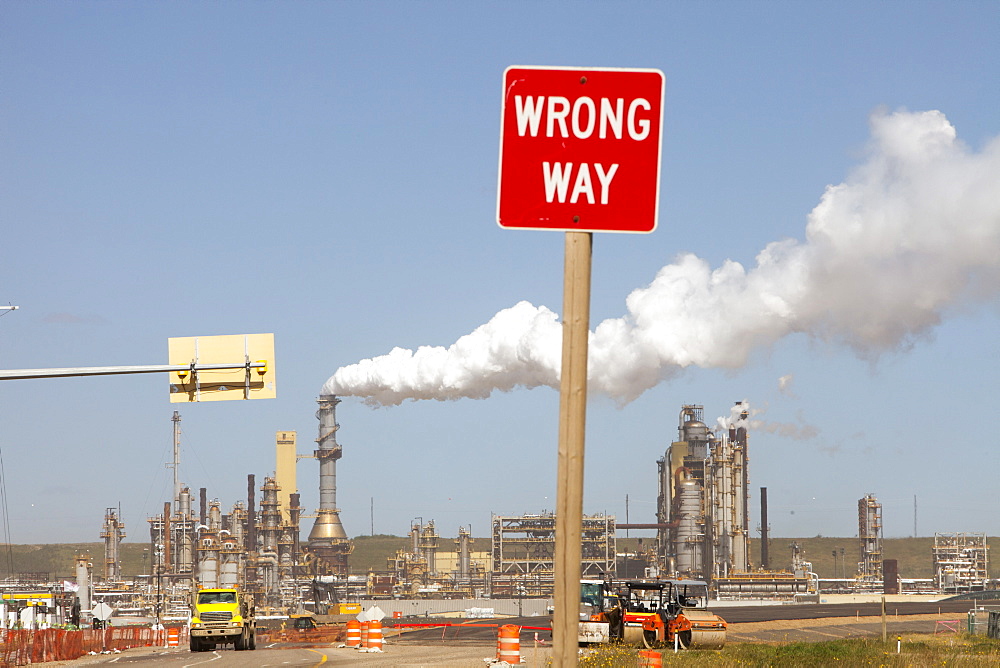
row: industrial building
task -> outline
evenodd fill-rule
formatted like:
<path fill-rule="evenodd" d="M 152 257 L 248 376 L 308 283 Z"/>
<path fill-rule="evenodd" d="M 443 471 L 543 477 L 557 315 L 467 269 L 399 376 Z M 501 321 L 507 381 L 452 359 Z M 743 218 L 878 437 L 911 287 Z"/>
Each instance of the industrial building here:
<path fill-rule="evenodd" d="M 551 513 L 516 516 L 492 516 L 492 552 L 491 591 L 493 596 L 551 596 L 554 588 L 555 515 Z M 603 515 L 584 516 L 581 521 L 581 576 L 587 578 L 614 577 L 616 573 L 615 517 Z"/>
<path fill-rule="evenodd" d="M 312 454 L 297 454 L 297 432 L 277 431 L 275 437 L 275 473 L 258 484 L 254 474 L 247 475 L 247 496 L 225 508 L 202 487 L 196 495 L 178 479 L 180 415 L 174 411 L 174 497 L 163 504 L 163 512 L 149 518 L 149 572 L 127 581 L 120 567 L 120 547 L 126 535 L 119 509 L 107 507 L 100 535 L 104 542 L 103 577 L 94 579 L 89 555 L 76 557 L 76 593 L 52 585 L 46 594 L 30 576 L 5 585 L 0 614 L 10 624 L 15 612 L 23 620 L 29 606 L 33 621 L 41 614 L 65 620 L 87 620 L 87 612 L 98 603 L 108 603 L 124 616 L 154 620 L 187 619 L 189 593 L 196 588 L 238 586 L 251 593 L 264 614 L 309 610 L 324 613 L 361 598 L 402 599 L 519 599 L 551 597 L 554 589 L 555 514 L 548 512 L 518 515 L 492 515 L 490 545 L 476 545 L 469 528 L 459 527 L 456 539 L 442 540 L 432 519 L 412 521 L 408 546 L 388 558 L 384 569 L 351 574 L 350 561 L 353 545 L 341 521 L 337 498 L 337 462 L 342 456 L 336 417 L 337 397 L 328 395 L 317 398 L 318 433 Z M 749 462 L 749 405 L 737 401 L 729 418 L 710 430 L 701 405 L 681 406 L 677 437 L 656 462 L 658 491 L 655 524 L 618 524 L 611 514 L 584 515 L 581 534 L 581 574 L 587 578 L 695 578 L 710 581 L 714 597 L 724 599 L 818 600 L 819 579 L 797 545 L 793 546 L 791 570 L 773 570 L 768 562 L 766 488 L 761 488 L 761 565 L 750 563 Z M 933 553 L 936 590 L 947 593 L 975 592 L 988 588 L 986 534 L 935 534 Z M 837 591 L 892 592 L 900 583 L 894 560 L 883 560 L 882 507 L 873 493 L 858 500 L 858 568 L 854 577 L 838 580 Z M 296 465 L 300 459 L 317 459 L 319 501 L 307 539 L 302 539 L 304 513 L 297 490 Z M 654 529 L 657 537 L 630 555 L 618 554 L 616 532 L 629 529 Z"/>
<path fill-rule="evenodd" d="M 425 523 L 421 520 L 412 521 L 409 534 L 410 550 L 398 550 L 393 556 L 389 557 L 386 570 L 369 573 L 365 594 L 371 598 L 480 598 L 489 595 L 489 552 L 474 551 L 474 541 L 468 528 L 460 527 L 452 549 L 448 550 L 442 545 L 433 520 L 429 520 Z"/>
<path fill-rule="evenodd" d="M 662 573 L 701 579 L 726 578 L 732 573 L 749 571 L 749 544 L 747 424 L 749 412 L 738 401 L 736 417 L 725 431 L 714 433 L 704 423 L 704 408 L 699 405 L 684 405 L 680 413 L 678 440 L 671 443 L 663 457 L 657 461 L 659 486 L 657 501 L 658 538 Z"/>
<path fill-rule="evenodd" d="M 855 589 L 883 589 L 882 514 L 882 506 L 877 500 L 874 494 L 869 494 L 858 501 L 858 517 L 859 527 L 858 531 L 860 555 Z"/>
<path fill-rule="evenodd" d="M 985 590 L 988 582 L 988 547 L 985 533 L 935 533 L 934 540 L 933 555 L 936 587 L 942 592 L 952 594 L 966 593 Z"/>

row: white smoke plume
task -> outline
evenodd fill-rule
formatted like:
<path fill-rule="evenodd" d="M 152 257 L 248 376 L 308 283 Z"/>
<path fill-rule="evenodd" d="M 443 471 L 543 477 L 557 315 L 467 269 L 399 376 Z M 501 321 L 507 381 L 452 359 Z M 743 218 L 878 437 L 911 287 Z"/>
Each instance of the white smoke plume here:
<path fill-rule="evenodd" d="M 954 309 L 997 300 L 1000 295 L 1000 139 L 995 138 L 979 152 L 972 151 L 956 138 L 956 131 L 940 111 L 873 114 L 869 157 L 840 184 L 828 187 L 808 218 L 804 242 L 790 239 L 770 243 L 758 255 L 753 269 L 729 260 L 716 269 L 691 253 L 660 269 L 652 283 L 628 295 L 625 316 L 600 322 L 590 337 L 589 388 L 626 403 L 688 366 L 737 368 L 744 365 L 753 350 L 773 345 L 790 334 L 801 333 L 823 342 L 850 346 L 861 358 L 874 359 L 884 352 L 910 346 Z M 486 398 L 494 391 L 545 385 L 558 389 L 562 330 L 555 312 L 521 301 L 448 347 L 420 347 L 415 352 L 402 349 L 338 369 L 325 385 L 322 393 L 358 396 L 375 405 L 394 405 L 408 399 Z"/>
<path fill-rule="evenodd" d="M 727 432 L 730 427 L 742 427 L 747 428 L 754 427 L 761 422 L 757 420 L 751 420 L 750 418 L 763 412 L 756 409 L 752 409 L 748 400 L 743 400 L 734 404 L 730 409 L 730 413 L 729 417 L 720 416 L 716 418 L 717 429 Z"/>

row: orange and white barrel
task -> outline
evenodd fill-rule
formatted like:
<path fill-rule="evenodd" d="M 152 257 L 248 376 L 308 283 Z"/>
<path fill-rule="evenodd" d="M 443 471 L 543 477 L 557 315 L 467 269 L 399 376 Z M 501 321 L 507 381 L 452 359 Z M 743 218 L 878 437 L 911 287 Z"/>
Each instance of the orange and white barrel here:
<path fill-rule="evenodd" d="M 519 641 L 520 627 L 515 625 L 502 625 L 498 629 L 497 659 L 512 665 L 519 664 L 520 662 Z"/>
<path fill-rule="evenodd" d="M 357 646 L 360 648 L 367 648 L 368 646 L 370 622 L 366 621 L 361 622 L 360 631 L 360 644 Z"/>
<path fill-rule="evenodd" d="M 167 632 L 167 647 L 179 647 L 180 629 L 177 627 L 168 627 Z"/>
<path fill-rule="evenodd" d="M 402 611 L 393 611 L 392 616 L 394 619 L 398 619 L 402 618 Z"/>
<path fill-rule="evenodd" d="M 368 638 L 368 642 L 367 646 L 369 650 L 373 650 L 382 651 L 383 638 L 381 622 L 378 620 L 371 620 L 369 623 Z"/>
<path fill-rule="evenodd" d="M 356 619 L 352 619 L 347 621 L 346 636 L 346 647 L 356 648 L 361 645 L 361 622 Z"/>
<path fill-rule="evenodd" d="M 662 656 L 658 651 L 652 650 L 643 650 L 639 652 L 639 668 L 662 668 Z"/>

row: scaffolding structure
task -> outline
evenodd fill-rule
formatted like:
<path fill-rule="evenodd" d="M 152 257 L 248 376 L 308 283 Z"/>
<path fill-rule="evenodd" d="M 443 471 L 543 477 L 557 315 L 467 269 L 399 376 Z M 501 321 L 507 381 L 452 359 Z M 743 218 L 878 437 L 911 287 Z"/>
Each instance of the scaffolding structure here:
<path fill-rule="evenodd" d="M 857 579 L 865 583 L 877 583 L 881 584 L 883 576 L 882 524 L 881 505 L 874 494 L 869 494 L 858 501 L 859 541 L 860 560 L 859 558 Z"/>
<path fill-rule="evenodd" d="M 938 589 L 947 594 L 954 594 L 985 590 L 988 578 L 988 549 L 986 533 L 935 533 L 933 551 L 935 582 Z"/>
<path fill-rule="evenodd" d="M 554 588 L 555 513 L 543 513 L 518 516 L 492 516 L 492 554 L 491 591 L 493 596 L 552 596 Z M 581 532 L 581 578 L 614 577 L 616 570 L 615 517 L 602 514 L 583 516 Z"/>
<path fill-rule="evenodd" d="M 489 552 L 473 553 L 473 540 L 470 529 L 459 527 L 454 552 L 443 548 L 433 520 L 422 523 L 422 517 L 411 522 L 409 550 L 401 549 L 387 559 L 387 570 L 369 572 L 367 584 L 367 596 L 375 598 L 405 597 L 412 598 L 455 598 L 478 597 L 487 590 Z"/>

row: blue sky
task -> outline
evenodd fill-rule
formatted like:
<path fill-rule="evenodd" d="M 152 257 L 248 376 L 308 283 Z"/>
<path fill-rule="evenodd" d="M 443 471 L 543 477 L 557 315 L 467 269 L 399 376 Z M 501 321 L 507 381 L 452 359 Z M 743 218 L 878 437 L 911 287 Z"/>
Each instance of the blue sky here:
<path fill-rule="evenodd" d="M 297 429 L 303 454 L 316 436 L 315 398 L 334 371 L 399 347 L 448 346 L 520 301 L 561 311 L 563 240 L 561 233 L 501 230 L 494 221 L 502 73 L 510 65 L 659 68 L 667 76 L 659 228 L 651 235 L 599 235 L 594 239 L 592 325 L 626 314 L 626 298 L 686 253 L 717 269 L 730 259 L 750 271 L 767 244 L 788 240 L 807 245 L 807 224 L 829 185 L 850 183 L 872 158 L 875 119 L 938 110 L 954 129 L 961 152 L 974 158 L 992 150 L 1000 131 L 1000 93 L 990 67 L 1000 61 L 1000 10 L 994 2 L 822 3 L 462 3 L 458 2 L 132 3 L 11 2 L 0 5 L 0 222 L 4 233 L 0 302 L 22 307 L 0 318 L 0 369 L 166 363 L 167 337 L 275 332 L 278 399 L 262 401 L 169 405 L 165 379 L 150 376 L 18 381 L 0 383 L 0 435 L 11 542 L 97 541 L 105 508 L 120 505 L 129 540 L 149 540 L 146 521 L 170 495 L 171 412 L 182 411 L 182 481 L 229 506 L 246 494 L 246 475 L 274 472 L 274 432 Z M 653 521 L 657 460 L 674 437 L 681 404 L 703 404 L 710 422 L 744 399 L 758 411 L 750 442 L 752 527 L 758 526 L 758 488 L 768 487 L 772 536 L 855 535 L 858 498 L 874 492 L 882 503 L 886 536 L 911 535 L 916 495 L 918 532 L 1000 532 L 996 515 L 996 379 L 1000 374 L 1000 259 L 967 269 L 979 285 L 942 301 L 931 321 L 882 346 L 849 346 L 844 337 L 806 329 L 759 341 L 739 365 L 688 365 L 626 405 L 595 394 L 588 409 L 586 513 L 606 512 L 634 521 Z M 470 524 L 475 535 L 488 535 L 490 516 L 554 509 L 558 393 L 543 387 L 494 393 L 487 400 L 415 401 L 373 409 L 351 396 L 339 406 L 338 504 L 349 535 L 375 532 L 403 534 L 414 518 L 433 519 L 444 536 Z M 978 216 L 943 216 L 953 232 L 979 225 L 982 248 L 992 248 L 1000 234 L 997 200 L 986 195 Z M 888 280 L 860 281 L 845 293 L 852 304 L 893 302 Z M 301 461 L 298 486 L 307 509 L 318 505 L 316 462 Z"/>

